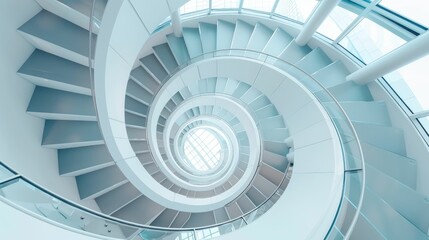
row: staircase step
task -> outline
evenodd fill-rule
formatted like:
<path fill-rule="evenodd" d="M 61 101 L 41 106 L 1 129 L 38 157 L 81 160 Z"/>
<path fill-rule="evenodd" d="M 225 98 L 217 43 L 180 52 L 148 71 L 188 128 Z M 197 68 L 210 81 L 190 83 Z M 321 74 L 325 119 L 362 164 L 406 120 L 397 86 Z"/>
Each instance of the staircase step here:
<path fill-rule="evenodd" d="M 246 48 L 251 37 L 254 29 L 254 26 L 240 20 L 237 20 L 236 23 L 235 29 L 231 45 L 232 50 L 233 49 L 244 49 Z"/>
<path fill-rule="evenodd" d="M 288 45 L 283 51 L 280 55 L 279 58 L 287 62 L 292 64 L 296 63 L 303 58 L 313 50 L 307 45 L 303 46 L 300 46 L 293 41 L 291 41 Z"/>
<path fill-rule="evenodd" d="M 62 176 L 75 176 L 80 175 L 101 169 L 115 164 L 106 146 L 104 145 L 99 145 L 95 146 L 92 146 L 75 148 L 63 149 L 58 150 L 58 162 L 59 174 Z"/>
<path fill-rule="evenodd" d="M 272 30 L 266 26 L 258 22 L 255 26 L 247 46 L 247 49 L 259 52 L 262 51 L 270 39 L 273 33 L 273 30 Z"/>
<path fill-rule="evenodd" d="M 304 71 L 308 74 L 312 74 L 325 67 L 331 64 L 332 62 L 330 58 L 324 53 L 322 49 L 318 48 L 315 48 L 309 53 L 299 61 L 296 64 L 296 66 Z"/>
<path fill-rule="evenodd" d="M 353 122 L 354 127 L 361 141 L 365 142 L 385 150 L 404 156 L 406 156 L 406 152 L 402 129 L 392 127 L 370 124 L 357 122 Z"/>
<path fill-rule="evenodd" d="M 145 89 L 140 86 L 140 85 L 133 81 L 128 81 L 127 88 L 126 92 L 127 96 L 131 97 L 136 100 L 146 105 L 150 105 L 152 103 L 154 95 Z"/>
<path fill-rule="evenodd" d="M 350 73 L 347 69 L 342 62 L 337 60 L 312 74 L 313 77 L 320 82 L 324 86 L 327 88 L 330 87 L 337 85 L 346 81 L 346 76 L 350 74 Z"/>
<path fill-rule="evenodd" d="M 36 49 L 21 67 L 18 71 L 18 74 L 36 85 L 80 94 L 91 95 L 91 86 L 88 67 L 76 63 L 40 50 Z"/>
<path fill-rule="evenodd" d="M 254 119 L 258 122 L 260 120 L 271 117 L 279 115 L 278 111 L 277 110 L 273 104 L 270 104 L 266 106 L 256 111 L 255 111 L 254 115 L 256 119 Z"/>
<path fill-rule="evenodd" d="M 178 65 L 170 48 L 168 44 L 166 43 L 164 43 L 153 47 L 154 52 L 156 56 L 165 69 L 170 73 L 174 71 L 178 66 Z"/>
<path fill-rule="evenodd" d="M 143 195 L 136 199 L 112 214 L 113 217 L 119 218 L 124 220 L 141 224 L 149 224 L 155 219 L 164 211 L 165 207 L 162 206 Z"/>
<path fill-rule="evenodd" d="M 218 208 L 218 209 L 213 210 L 215 218 L 216 222 L 217 223 L 221 223 L 229 220 L 229 218 L 225 208 Z"/>
<path fill-rule="evenodd" d="M 146 117 L 144 117 L 133 114 L 126 112 L 125 115 L 125 121 L 128 127 L 129 126 L 135 126 L 145 128 L 146 126 L 146 121 L 147 121 Z"/>
<path fill-rule="evenodd" d="M 218 20 L 217 25 L 217 35 L 216 46 L 217 50 L 228 49 L 230 49 L 234 34 L 235 26 L 235 24 L 226 21 L 220 20 Z"/>
<path fill-rule="evenodd" d="M 38 14 L 28 21 L 18 29 L 28 41 L 38 48 L 42 50 L 88 67 L 89 43 L 89 31 L 78 26 L 45 10 L 41 10 Z M 96 36 L 93 34 L 93 42 L 96 42 Z M 92 50 L 93 52 L 96 46 Z"/>
<path fill-rule="evenodd" d="M 405 185 L 392 177 L 385 174 L 381 171 L 369 165 L 366 166 L 367 182 L 367 188 L 369 188 L 374 195 L 380 197 L 387 204 L 397 212 L 414 227 L 418 228 L 421 232 L 426 233 L 429 228 L 429 209 L 428 198 Z"/>
<path fill-rule="evenodd" d="M 187 212 L 179 212 L 179 213 L 175 218 L 170 226 L 170 228 L 180 228 L 184 226 L 184 225 L 188 220 L 191 214 Z"/>
<path fill-rule="evenodd" d="M 157 93 L 157 92 L 161 87 L 160 83 L 151 76 L 143 67 L 139 66 L 133 70 L 130 75 L 131 78 L 142 87 L 153 94 Z"/>
<path fill-rule="evenodd" d="M 168 44 L 179 66 L 181 66 L 188 62 L 190 58 L 186 45 L 185 41 L 183 37 L 177 37 L 172 34 L 166 35 Z"/>
<path fill-rule="evenodd" d="M 118 187 L 123 185 L 128 182 L 127 178 L 123 174 L 116 165 L 108 167 L 102 169 L 81 175 L 77 176 L 76 181 L 80 197 L 82 200 L 87 199 L 92 199 L 102 195 Z"/>
<path fill-rule="evenodd" d="M 140 61 L 144 68 L 154 76 L 160 83 L 164 83 L 168 74 L 166 70 L 154 54 L 150 54 L 140 59 Z"/>
<path fill-rule="evenodd" d="M 285 155 L 281 155 L 265 150 L 264 150 L 261 159 L 262 157 L 262 162 L 263 162 L 277 170 L 281 172 L 285 172 L 287 168 L 288 164 L 288 162 Z"/>
<path fill-rule="evenodd" d="M 127 183 L 115 189 L 96 198 L 95 200 L 99 207 L 101 211 L 105 214 L 110 215 L 122 208 L 142 195 L 142 193 L 138 190 L 130 183 Z"/>
<path fill-rule="evenodd" d="M 150 224 L 153 226 L 164 227 L 168 228 L 172 223 L 173 222 L 175 217 L 177 216 L 179 212 L 176 210 L 170 209 L 166 209 Z"/>
<path fill-rule="evenodd" d="M 194 58 L 199 56 L 203 54 L 203 48 L 201 39 L 200 34 L 200 30 L 197 28 L 183 28 L 183 35 L 188 52 L 190 58 Z"/>
<path fill-rule="evenodd" d="M 43 0 L 36 0 L 44 9 L 61 17 L 68 21 L 81 27 L 82 28 L 89 29 L 89 25 L 92 5 L 91 2 L 84 0 L 61 0 L 57 1 Z M 101 21 L 107 1 L 108 0 L 96 0 L 94 8 L 94 16 L 96 23 L 93 27 L 93 32 L 98 34 L 98 26 L 100 25 Z"/>
<path fill-rule="evenodd" d="M 27 110 L 31 115 L 37 116 L 45 119 L 64 120 L 89 121 L 95 121 L 96 119 L 94 108 L 93 100 L 91 96 L 67 92 L 62 91 L 38 86 L 36 86 Z"/>
<path fill-rule="evenodd" d="M 202 22 L 199 22 L 199 30 L 201 38 L 202 48 L 204 53 L 212 52 L 216 50 L 217 31 L 217 27 L 215 24 L 211 24 Z"/>
<path fill-rule="evenodd" d="M 279 57 L 280 55 L 283 51 L 293 39 L 290 35 L 283 30 L 279 28 L 277 28 L 267 43 L 262 52 L 266 53 L 266 54 L 274 56 Z"/>
<path fill-rule="evenodd" d="M 273 183 L 261 175 L 259 174 L 257 174 L 254 179 L 253 184 L 253 185 L 259 192 L 263 194 L 265 199 L 266 199 L 276 190 L 277 186 Z"/>
<path fill-rule="evenodd" d="M 149 107 L 147 105 L 140 102 L 128 96 L 126 96 L 125 101 L 125 111 L 133 114 L 138 115 L 145 117 L 148 115 L 148 111 Z"/>
<path fill-rule="evenodd" d="M 340 104 L 350 119 L 355 122 L 369 123 L 374 124 L 388 126 L 390 125 L 390 118 L 388 113 L 387 108 L 384 102 L 373 101 L 369 102 L 365 101 L 342 101 Z M 328 108 L 333 110 L 331 112 L 331 117 L 344 118 L 344 115 L 341 114 L 339 109 L 337 105 L 333 102 L 324 102 L 323 105 Z M 335 115 L 336 112 L 339 115 Z"/>
<path fill-rule="evenodd" d="M 337 101 L 373 101 L 373 99 L 371 94 L 367 86 L 365 85 L 359 85 L 351 81 L 347 81 L 328 88 L 331 94 L 335 97 Z M 315 95 L 321 97 L 322 102 L 323 101 L 332 101 L 332 99 L 326 97 L 326 93 L 324 92 L 316 92 Z"/>
<path fill-rule="evenodd" d="M 269 129 L 262 131 L 263 136 L 262 137 L 264 141 L 276 141 L 278 142 L 283 141 L 289 136 L 288 129 L 286 128 L 279 128 L 275 129 Z"/>
<path fill-rule="evenodd" d="M 247 196 L 248 195 L 243 195 L 237 199 L 237 203 L 240 209 L 243 213 L 247 213 L 254 209 L 256 207 L 253 203 Z"/>
<path fill-rule="evenodd" d="M 68 121 L 46 120 L 43 134 L 42 145 L 46 147 L 58 149 L 79 147 L 97 145 L 103 144 L 104 142 L 97 122 L 79 121 Z"/>
<path fill-rule="evenodd" d="M 289 152 L 289 148 L 284 141 L 286 139 L 287 135 L 285 135 L 283 141 L 270 141 L 264 140 L 263 145 L 265 150 L 283 156 L 287 156 L 285 155 Z"/>
<path fill-rule="evenodd" d="M 191 228 L 198 227 L 209 226 L 215 224 L 215 220 L 213 211 L 208 211 L 210 212 L 205 212 L 191 213 L 191 215 L 188 220 L 183 227 L 186 228 Z"/>

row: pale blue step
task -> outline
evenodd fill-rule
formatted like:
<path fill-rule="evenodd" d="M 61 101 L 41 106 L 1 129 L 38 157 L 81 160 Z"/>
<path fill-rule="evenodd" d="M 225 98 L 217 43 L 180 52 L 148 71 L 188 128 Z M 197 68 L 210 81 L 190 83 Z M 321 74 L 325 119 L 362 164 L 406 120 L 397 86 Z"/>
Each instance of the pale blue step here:
<path fill-rule="evenodd" d="M 58 0 L 58 1 L 79 12 L 89 17 L 91 14 L 92 8 L 92 3 L 85 0 Z M 99 20 L 101 20 L 104 12 L 104 10 L 107 4 L 107 0 L 97 0 L 94 4 L 94 17 L 98 19 Z"/>
<path fill-rule="evenodd" d="M 178 65 L 170 48 L 168 44 L 166 43 L 164 43 L 153 47 L 154 52 L 156 56 L 165 69 L 170 73 L 174 71 L 178 66 Z"/>
<path fill-rule="evenodd" d="M 262 162 L 263 162 L 277 170 L 281 172 L 284 172 L 286 169 L 288 165 L 288 162 L 285 155 L 280 155 L 276 153 L 268 151 L 269 150 L 264 149 L 262 156 Z"/>
<path fill-rule="evenodd" d="M 190 217 L 183 227 L 188 228 L 198 227 L 207 226 L 215 224 L 215 220 L 213 211 L 208 211 L 210 212 L 193 213 L 192 212 Z"/>
<path fill-rule="evenodd" d="M 146 140 L 133 140 L 135 141 L 130 141 L 130 144 L 132 148 L 136 154 L 145 152 L 149 152 L 149 148 L 148 144 Z"/>
<path fill-rule="evenodd" d="M 278 186 L 280 185 L 283 179 L 284 175 L 284 173 L 276 168 L 264 162 L 262 162 L 258 171 L 258 175 L 259 174 L 275 185 Z"/>
<path fill-rule="evenodd" d="M 288 135 L 289 133 L 287 128 L 279 128 L 275 129 L 269 129 L 262 131 L 262 137 L 264 141 L 272 141 L 281 142 L 285 140 L 290 135 Z"/>
<path fill-rule="evenodd" d="M 242 96 L 248 91 L 250 87 L 250 85 L 246 84 L 248 83 L 240 82 L 237 87 L 232 94 L 232 96 L 237 97 L 235 98 L 240 98 Z"/>
<path fill-rule="evenodd" d="M 277 186 L 273 183 L 261 175 L 260 174 L 256 174 L 255 179 L 254 177 L 253 187 L 261 193 L 265 198 L 265 199 L 272 195 L 272 193 L 276 190 Z"/>
<path fill-rule="evenodd" d="M 139 66 L 132 71 L 131 72 L 130 77 L 135 81 L 141 86 L 153 94 L 157 93 L 157 92 L 161 87 L 160 83 L 151 76 L 143 67 Z"/>
<path fill-rule="evenodd" d="M 249 105 L 250 108 L 254 111 L 255 111 L 266 106 L 272 102 L 264 95 L 261 95 L 261 96 L 257 98 L 252 102 Z"/>
<path fill-rule="evenodd" d="M 143 88 L 138 84 L 135 81 L 131 80 L 133 81 L 128 81 L 127 88 L 126 92 L 127 96 L 134 98 L 134 99 L 143 103 L 147 105 L 150 105 L 152 102 L 154 97 L 152 93 Z"/>
<path fill-rule="evenodd" d="M 264 48 L 270 39 L 273 33 L 273 30 L 272 30 L 266 26 L 260 23 L 257 23 L 254 28 L 253 32 L 246 48 L 250 50 L 256 51 L 258 52 L 263 51 Z"/>
<path fill-rule="evenodd" d="M 239 207 L 243 213 L 247 213 L 254 209 L 256 207 L 253 203 L 246 195 L 243 195 L 237 199 L 237 203 Z"/>
<path fill-rule="evenodd" d="M 94 107 L 93 100 L 91 96 L 62 91 L 54 89 L 36 86 L 26 112 L 32 115 L 37 116 L 45 119 L 64 120 L 91 121 L 95 121 L 96 117 Z"/>
<path fill-rule="evenodd" d="M 276 56 L 277 58 L 293 39 L 293 37 L 291 36 L 283 30 L 279 28 L 277 28 L 267 43 L 263 50 L 263 52 L 269 55 Z"/>
<path fill-rule="evenodd" d="M 270 104 L 254 112 L 254 114 L 256 122 L 258 122 L 263 119 L 278 115 L 279 115 L 278 111 L 277 110 L 273 104 Z"/>
<path fill-rule="evenodd" d="M 141 224 L 150 224 L 165 208 L 147 197 L 143 195 L 136 199 L 112 214 L 112 216 L 124 220 Z"/>
<path fill-rule="evenodd" d="M 265 200 L 265 196 L 258 190 L 253 186 L 250 186 L 250 187 L 246 193 L 245 193 L 254 204 L 254 205 L 258 206 L 264 202 Z"/>
<path fill-rule="evenodd" d="M 324 53 L 322 49 L 318 48 L 315 48 L 309 53 L 299 61 L 295 65 L 302 70 L 303 70 L 308 74 L 312 74 L 325 67 L 332 63 L 331 59 Z"/>
<path fill-rule="evenodd" d="M 389 180 L 380 172 L 367 165 L 367 187 L 365 191 L 362 213 L 368 218 L 372 225 L 388 239 L 429 239 L 429 237 L 426 233 L 428 226 L 428 205 L 423 196 L 419 196 L 411 189 L 407 190 L 405 186 L 395 183 L 395 181 Z"/>
<path fill-rule="evenodd" d="M 154 54 L 150 54 L 140 59 L 140 61 L 145 69 L 152 74 L 152 76 L 156 78 L 160 83 L 164 83 L 166 80 L 166 78 L 168 75 L 167 71 L 165 69 L 159 61 Z"/>
<path fill-rule="evenodd" d="M 372 224 L 368 222 L 368 219 L 367 219 L 361 215 L 359 215 L 358 219 L 350 237 L 350 240 L 359 240 L 363 239 L 380 240 L 386 240 L 386 238 L 379 232 L 378 232 Z M 339 240 L 341 240 L 344 238 L 339 238 Z M 349 210 L 351 211 L 355 210 L 353 209 L 354 210 Z M 352 208 L 354 207 L 349 207 Z"/>
<path fill-rule="evenodd" d="M 46 120 L 43 134 L 42 145 L 46 147 L 58 149 L 67 148 L 88 146 L 97 145 L 103 144 L 104 142 L 100 132 L 100 129 L 97 122 L 83 121 L 68 121 Z"/>
<path fill-rule="evenodd" d="M 304 58 L 304 56 L 305 56 L 312 51 L 310 47 L 308 45 L 302 46 L 300 46 L 293 41 L 291 41 L 283 51 L 280 55 L 279 58 L 288 63 L 294 64 L 295 63 Z"/>
<path fill-rule="evenodd" d="M 95 200 L 101 211 L 105 214 L 110 215 L 117 211 L 143 194 L 138 190 L 130 183 L 127 183 L 115 189 L 96 198 Z"/>
<path fill-rule="evenodd" d="M 229 218 L 225 208 L 218 208 L 218 209 L 213 210 L 215 217 L 217 223 L 221 223 L 229 220 Z"/>
<path fill-rule="evenodd" d="M 403 136 L 403 132 L 402 129 L 392 127 L 370 124 L 357 122 L 353 122 L 354 127 L 356 131 L 361 142 L 365 142 L 385 150 L 404 156 L 406 156 L 406 151 L 405 144 Z"/>
<path fill-rule="evenodd" d="M 263 94 L 258 90 L 257 89 L 252 87 L 240 98 L 242 101 L 248 105 L 253 102 Z"/>
<path fill-rule="evenodd" d="M 190 213 L 186 212 L 179 212 L 179 213 L 174 219 L 170 227 L 173 228 L 179 228 L 183 227 L 183 226 L 189 218 L 190 217 Z"/>
<path fill-rule="evenodd" d="M 389 115 L 386 106 L 384 102 L 374 101 L 370 102 L 364 101 L 341 101 L 340 105 L 346 113 L 349 118 L 355 122 L 369 123 L 388 126 L 391 124 Z M 324 102 L 323 105 L 327 108 L 332 109 L 331 114 L 332 117 L 344 118 L 344 115 L 340 113 L 339 107 L 333 102 Z M 339 114 L 334 114 L 337 112 Z"/>
<path fill-rule="evenodd" d="M 347 77 L 350 73 L 347 69 L 342 62 L 337 60 L 312 74 L 313 77 L 321 83 L 325 87 L 331 87 L 337 85 L 346 81 L 346 75 Z"/>
<path fill-rule="evenodd" d="M 98 170 L 115 164 L 108 150 L 104 144 L 102 145 L 92 146 L 75 148 L 63 149 L 58 150 L 58 166 L 60 176 L 75 176 Z"/>
<path fill-rule="evenodd" d="M 76 177 L 76 182 L 78 187 L 79 195 L 81 199 L 92 199 L 102 195 L 128 182 L 127 178 L 123 174 L 116 165 L 108 167 L 102 169 L 81 175 Z"/>
<path fill-rule="evenodd" d="M 185 42 L 190 58 L 194 58 L 203 54 L 203 50 L 202 43 L 200 35 L 200 30 L 197 28 L 183 28 L 183 35 Z"/>
<path fill-rule="evenodd" d="M 199 32 L 201 37 L 202 49 L 204 53 L 212 52 L 216 50 L 217 29 L 217 27 L 215 24 L 212 24 L 201 22 L 199 24 Z"/>
<path fill-rule="evenodd" d="M 142 116 L 147 116 L 148 114 L 149 107 L 146 105 L 128 96 L 126 96 L 125 101 L 125 111 L 130 113 Z"/>
<path fill-rule="evenodd" d="M 334 97 L 339 101 L 373 101 L 372 95 L 371 94 L 367 86 L 365 85 L 359 85 L 351 81 L 347 81 L 331 87 L 327 88 Z M 320 97 L 322 101 L 332 101 L 324 91 L 321 91 L 314 94 L 319 97 Z"/>
<path fill-rule="evenodd" d="M 137 128 L 130 126 L 126 126 L 128 138 L 130 140 L 145 140 L 147 136 L 146 135 L 146 128 Z"/>
<path fill-rule="evenodd" d="M 289 152 L 289 148 L 284 141 L 276 141 L 264 140 L 263 145 L 265 150 L 283 156 L 287 156 L 285 155 Z M 283 136 L 286 138 L 287 136 L 288 135 Z"/>
<path fill-rule="evenodd" d="M 235 29 L 231 45 L 231 48 L 236 49 L 244 49 L 246 48 L 251 37 L 252 33 L 254 29 L 254 26 L 240 20 L 237 20 L 236 23 Z"/>
<path fill-rule="evenodd" d="M 225 21 L 221 20 L 217 20 L 217 32 L 216 49 L 219 50 L 226 49 L 230 49 L 233 38 L 235 28 L 235 24 Z"/>
<path fill-rule="evenodd" d="M 88 42 L 89 36 L 88 30 L 84 29 L 45 10 L 42 10 L 18 29 L 28 41 L 42 50 L 80 64 L 87 66 L 88 64 L 89 46 Z M 96 36 L 93 34 L 93 41 L 96 42 Z M 92 51 L 94 52 L 95 46 L 94 44 Z"/>
<path fill-rule="evenodd" d="M 179 212 L 176 210 L 170 209 L 166 209 L 150 224 L 153 226 L 164 227 L 168 228 L 174 220 L 174 219 L 178 214 Z"/>
<path fill-rule="evenodd" d="M 143 152 L 139 153 L 136 153 L 136 155 L 143 166 L 144 165 L 149 164 L 154 162 L 154 160 L 151 153 L 149 152 Z"/>
<path fill-rule="evenodd" d="M 416 189 L 417 181 L 417 165 L 416 160 L 405 157 L 382 149 L 366 143 L 361 143 L 365 159 L 365 162 L 376 168 L 380 171 L 388 175 L 402 183 L 412 189 Z"/>
<path fill-rule="evenodd" d="M 89 69 L 87 67 L 40 50 L 36 49 L 21 67 L 18 71 L 18 74 L 35 84 L 40 86 L 87 95 L 91 95 L 91 84 L 89 76 Z"/>
<path fill-rule="evenodd" d="M 185 41 L 183 37 L 177 37 L 172 34 L 170 34 L 166 36 L 168 44 L 179 66 L 181 66 L 188 62 L 190 58 L 186 45 Z"/>
<path fill-rule="evenodd" d="M 136 126 L 144 128 L 146 127 L 146 123 L 147 119 L 148 118 L 140 116 L 126 112 L 125 113 L 125 121 L 127 126 Z"/>
<path fill-rule="evenodd" d="M 266 118 L 262 120 L 258 123 L 258 126 L 264 131 L 267 129 L 281 128 L 285 128 L 284 122 L 282 116 L 278 115 L 279 116 L 275 116 L 268 118 Z"/>

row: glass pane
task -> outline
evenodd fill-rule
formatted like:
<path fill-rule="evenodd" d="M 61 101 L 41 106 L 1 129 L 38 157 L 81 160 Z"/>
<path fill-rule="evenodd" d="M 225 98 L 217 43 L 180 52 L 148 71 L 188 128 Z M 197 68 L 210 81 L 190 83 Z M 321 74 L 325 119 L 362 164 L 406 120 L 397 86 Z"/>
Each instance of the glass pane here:
<path fill-rule="evenodd" d="M 314 8 L 315 8 L 319 1 L 313 0 L 280 0 L 275 11 L 275 13 L 279 14 L 300 22 L 305 22 L 312 12 Z"/>
<path fill-rule="evenodd" d="M 266 12 L 271 12 L 275 2 L 275 0 L 243 0 L 243 8 Z"/>
<path fill-rule="evenodd" d="M 17 179 L 17 180 L 1 185 L 0 195 L 18 205 L 22 208 L 35 214 L 40 216 L 40 218 L 47 218 L 59 224 L 65 225 L 83 231 L 114 238 L 118 238 L 129 237 L 139 229 L 136 228 L 125 226 L 97 216 L 73 206 L 49 194 L 44 192 L 27 182 L 21 179 Z"/>
<path fill-rule="evenodd" d="M 389 74 L 384 77 L 389 84 L 403 101 L 414 113 L 420 111 L 429 109 L 429 95 L 427 91 L 427 87 L 429 82 L 429 56 L 426 56 L 399 69 L 393 73 Z"/>
<path fill-rule="evenodd" d="M 334 9 L 318 29 L 317 31 L 323 35 L 333 40 L 335 40 L 349 25 L 357 16 L 356 14 L 345 9 L 341 7 L 338 6 L 334 8 Z"/>
<path fill-rule="evenodd" d="M 369 63 L 386 54 L 400 46 L 406 42 L 406 41 L 384 28 L 374 22 L 370 20 L 365 18 L 340 42 L 340 45 L 362 60 L 366 63 Z"/>
<path fill-rule="evenodd" d="M 185 13 L 195 12 L 195 11 L 207 9 L 209 8 L 209 0 L 191 0 L 180 8 L 180 13 L 184 14 Z"/>
<path fill-rule="evenodd" d="M 426 0 L 401 1 L 398 0 L 384 0 L 379 4 L 394 12 L 409 19 L 414 21 L 427 27 L 429 26 L 428 7 L 428 1 Z"/>
<path fill-rule="evenodd" d="M 0 164 L 0 181 L 6 180 L 7 179 L 15 175 L 16 174 L 14 174 Z"/>
<path fill-rule="evenodd" d="M 238 8 L 240 3 L 240 0 L 213 0 L 212 3 L 212 7 L 213 9 L 230 8 Z"/>
<path fill-rule="evenodd" d="M 422 126 L 425 130 L 428 135 L 429 133 L 429 115 L 428 117 L 420 118 L 418 120 Z"/>

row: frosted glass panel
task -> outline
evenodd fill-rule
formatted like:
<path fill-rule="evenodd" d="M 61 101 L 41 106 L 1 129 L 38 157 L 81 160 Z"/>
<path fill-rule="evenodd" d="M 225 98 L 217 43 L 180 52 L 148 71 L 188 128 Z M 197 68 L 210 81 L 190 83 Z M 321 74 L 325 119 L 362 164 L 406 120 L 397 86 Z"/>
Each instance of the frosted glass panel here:
<path fill-rule="evenodd" d="M 336 6 L 334 9 L 327 18 L 318 29 L 317 31 L 323 35 L 333 40 L 335 40 L 349 25 L 357 16 L 356 14 L 349 11 L 341 7 Z"/>
<path fill-rule="evenodd" d="M 240 3 L 240 0 L 213 0 L 212 3 L 212 7 L 213 9 L 230 8 L 238 8 Z"/>
<path fill-rule="evenodd" d="M 185 13 L 194 12 L 200 10 L 208 9 L 209 7 L 209 0 L 191 0 L 180 8 L 180 13 L 184 14 Z"/>
<path fill-rule="evenodd" d="M 243 3 L 243 8 L 248 9 L 256 10 L 266 12 L 271 12 L 275 2 L 275 0 L 244 0 Z"/>
<path fill-rule="evenodd" d="M 298 21 L 301 22 L 305 22 L 312 12 L 314 8 L 315 8 L 319 1 L 313 0 L 280 0 L 276 8 L 275 13 L 279 14 Z"/>
<path fill-rule="evenodd" d="M 383 55 L 388 53 L 393 50 L 405 43 L 406 41 L 384 28 L 374 22 L 370 20 L 365 18 L 340 42 L 340 45 L 362 60 L 366 63 L 369 63 L 377 59 Z"/>
<path fill-rule="evenodd" d="M 428 14 L 429 2 L 426 0 L 401 1 L 399 0 L 384 0 L 379 4 L 384 7 L 398 14 L 408 18 L 414 21 L 427 27 L 429 26 L 429 19 Z"/>

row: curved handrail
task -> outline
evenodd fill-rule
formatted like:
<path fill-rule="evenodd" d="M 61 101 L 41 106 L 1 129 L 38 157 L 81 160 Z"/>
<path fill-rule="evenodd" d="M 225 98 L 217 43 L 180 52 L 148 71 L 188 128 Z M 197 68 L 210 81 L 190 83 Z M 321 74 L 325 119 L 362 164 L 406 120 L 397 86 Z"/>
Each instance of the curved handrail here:
<path fill-rule="evenodd" d="M 269 64 L 267 61 L 270 59 L 281 62 L 299 71 L 306 76 L 313 80 L 314 83 L 318 84 L 321 89 L 330 96 L 331 100 L 335 103 L 340 111 L 345 117 L 347 123 L 352 131 L 352 133 L 356 140 L 358 146 L 362 169 L 356 169 L 363 172 L 362 189 L 355 215 L 345 236 L 347 238 L 349 237 L 356 223 L 362 204 L 365 182 L 364 161 L 361 146 L 355 130 L 349 118 L 344 110 L 332 94 L 318 81 L 301 69 L 290 63 L 271 55 L 256 51 L 245 49 L 228 49 L 224 50 L 219 50 L 203 54 L 190 60 L 186 63 L 178 67 L 166 77 L 170 77 L 172 76 L 181 70 L 201 60 L 207 59 L 209 57 L 215 58 L 216 57 L 242 57 L 255 60 Z M 244 219 L 244 217 L 259 209 L 257 208 L 247 214 L 227 221 L 222 223 L 196 228 L 168 228 L 151 226 L 134 223 L 106 215 L 95 211 L 58 196 L 43 188 L 33 183 L 27 179 L 21 176 L 17 177 L 22 179 L 46 193 L 88 214 L 101 218 L 105 221 L 108 221 L 129 227 L 136 228 L 140 233 L 142 229 L 146 230 L 148 229 L 169 232 L 179 231 L 183 232 L 188 231 L 196 231 L 209 228 L 223 226 L 231 223 L 239 219 Z M 258 54 L 258 56 L 266 56 L 263 61 L 243 55 L 233 54 L 234 51 L 240 51 L 240 53 L 247 53 L 252 52 Z M 265 202 L 269 201 L 274 195 L 278 189 L 283 184 L 279 184 L 277 189 Z M 338 135 L 340 135 L 340 129 L 337 129 Z M 282 183 L 284 180 L 287 174 L 285 174 Z M 343 192 L 342 200 L 345 197 Z M 333 224 L 339 219 L 336 218 Z M 335 126 L 335 122 L 332 120 Z M 343 155 L 345 150 L 343 149 Z M 339 207 L 341 207 L 342 201 Z"/>

